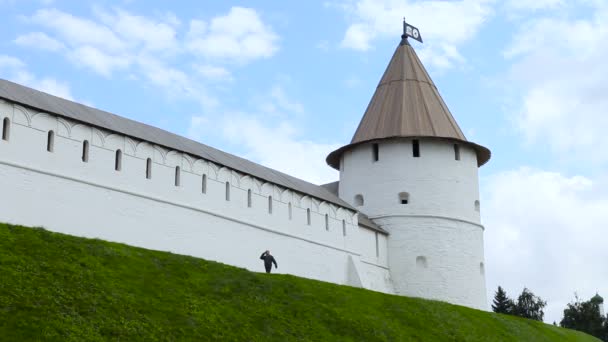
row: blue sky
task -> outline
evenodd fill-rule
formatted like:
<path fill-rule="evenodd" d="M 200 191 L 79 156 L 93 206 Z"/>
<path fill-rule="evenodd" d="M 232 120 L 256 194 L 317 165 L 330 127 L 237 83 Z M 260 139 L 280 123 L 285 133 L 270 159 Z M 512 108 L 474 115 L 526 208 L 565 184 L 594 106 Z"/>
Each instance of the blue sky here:
<path fill-rule="evenodd" d="M 501 283 L 513 296 L 526 286 L 549 301 L 546 321 L 559 320 L 565 304 L 573 299 L 575 291 L 584 299 L 598 291 L 608 297 L 608 273 L 605 223 L 608 219 L 607 134 L 608 48 L 603 45 L 608 37 L 608 3 L 593 0 L 423 1 L 365 0 L 354 1 L 296 2 L 247 1 L 243 2 L 193 1 L 33 1 L 0 0 L 0 76 L 26 85 L 172 131 L 316 183 L 334 181 L 338 175 L 323 162 L 327 152 L 348 143 L 400 38 L 402 16 L 420 29 L 425 44 L 412 43 L 468 139 L 492 149 L 492 160 L 480 169 L 483 222 L 486 226 L 486 252 L 489 295 Z"/>

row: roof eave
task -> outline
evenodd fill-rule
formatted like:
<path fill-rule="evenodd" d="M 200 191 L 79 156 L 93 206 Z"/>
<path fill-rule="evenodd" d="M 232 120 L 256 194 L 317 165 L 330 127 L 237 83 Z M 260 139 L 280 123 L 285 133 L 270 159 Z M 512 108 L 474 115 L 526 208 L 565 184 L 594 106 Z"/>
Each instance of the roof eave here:
<path fill-rule="evenodd" d="M 476 151 L 478 168 L 484 165 L 491 159 L 491 151 L 485 147 L 465 140 L 457 139 L 452 137 L 420 136 L 397 136 L 395 137 L 387 137 L 367 140 L 349 144 L 342 147 L 330 153 L 326 158 L 326 163 L 334 169 L 339 170 L 340 168 L 340 160 L 343 153 L 350 149 L 360 145 L 379 141 L 396 140 L 410 140 L 414 139 L 427 140 L 436 140 L 456 142 L 471 147 Z"/>

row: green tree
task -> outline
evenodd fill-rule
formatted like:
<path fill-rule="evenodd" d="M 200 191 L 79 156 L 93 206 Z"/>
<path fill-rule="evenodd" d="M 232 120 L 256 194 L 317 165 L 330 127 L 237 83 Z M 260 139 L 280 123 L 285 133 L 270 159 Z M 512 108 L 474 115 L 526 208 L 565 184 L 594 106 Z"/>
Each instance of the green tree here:
<path fill-rule="evenodd" d="M 499 285 L 495 294 L 492 306 L 492 310 L 497 313 L 507 314 L 511 314 L 513 311 L 514 304 L 512 299 L 508 298 L 506 292 Z"/>
<path fill-rule="evenodd" d="M 573 303 L 569 303 L 564 311 L 564 316 L 560 323 L 562 327 L 581 331 L 602 339 L 608 342 L 608 322 L 607 318 L 600 315 L 599 307 L 599 303 L 595 297 L 587 301 L 581 301 L 575 293 L 575 300 Z"/>
<path fill-rule="evenodd" d="M 528 289 L 524 288 L 521 294 L 520 294 L 514 307 L 513 314 L 520 317 L 541 321 L 543 321 L 544 316 L 544 312 L 543 310 L 546 305 L 546 301 L 543 301 L 540 297 L 536 296 Z"/>

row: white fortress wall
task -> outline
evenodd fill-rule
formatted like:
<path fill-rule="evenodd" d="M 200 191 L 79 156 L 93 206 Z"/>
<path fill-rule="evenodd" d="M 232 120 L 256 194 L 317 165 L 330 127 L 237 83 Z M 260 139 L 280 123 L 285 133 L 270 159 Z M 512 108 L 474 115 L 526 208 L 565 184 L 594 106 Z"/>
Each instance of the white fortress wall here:
<path fill-rule="evenodd" d="M 189 255 L 222 262 L 256 271 L 264 270 L 259 256 L 263 250 L 270 249 L 277 258 L 280 272 L 346 285 L 349 278 L 349 255 L 353 259 L 363 286 L 377 291 L 392 292 L 388 270 L 387 237 L 378 233 L 379 252 L 375 250 L 376 240 L 374 232 L 358 228 L 356 212 L 266 182 L 196 157 L 76 122 L 0 100 L 0 124 L 6 116 L 11 120 L 9 141 L 0 140 L 0 221 L 31 226 L 41 226 L 49 230 L 81 236 L 125 243 L 141 247 Z M 86 139 L 89 143 L 88 161 L 82 161 L 83 143 Z M 48 133 L 54 131 L 53 152 L 47 151 Z M 115 170 L 116 150 L 122 153 L 120 171 Z M 151 179 L 146 178 L 147 158 L 152 160 Z M 176 170 L 179 166 L 179 184 L 176 186 Z M 251 189 L 251 202 L 248 194 Z"/>
<path fill-rule="evenodd" d="M 380 140 L 378 160 L 373 161 L 372 143 L 359 145 L 345 152 L 342 161 L 340 180 L 340 197 L 360 210 L 389 232 L 388 253 L 390 273 L 397 294 L 438 299 L 486 310 L 483 239 L 483 227 L 480 221 L 478 179 L 478 169 L 475 151 L 463 143 L 459 144 L 459 160 L 455 159 L 454 143 L 448 141 L 423 139 L 419 140 L 420 157 L 413 157 L 412 140 Z M 364 198 L 362 206 L 354 199 L 358 194 Z M 400 193 L 407 198 L 407 204 L 401 203 Z"/>

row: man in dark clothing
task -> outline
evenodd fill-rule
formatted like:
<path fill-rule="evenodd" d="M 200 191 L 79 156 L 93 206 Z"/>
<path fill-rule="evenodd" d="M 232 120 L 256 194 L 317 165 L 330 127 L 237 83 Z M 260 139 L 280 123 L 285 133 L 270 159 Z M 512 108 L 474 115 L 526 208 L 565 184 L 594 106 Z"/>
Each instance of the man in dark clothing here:
<path fill-rule="evenodd" d="M 266 273 L 270 273 L 271 271 L 272 265 L 274 262 L 275 268 L 278 268 L 275 258 L 271 255 L 269 250 L 266 250 L 260 257 L 260 259 L 264 260 L 264 264 L 266 272 Z"/>

